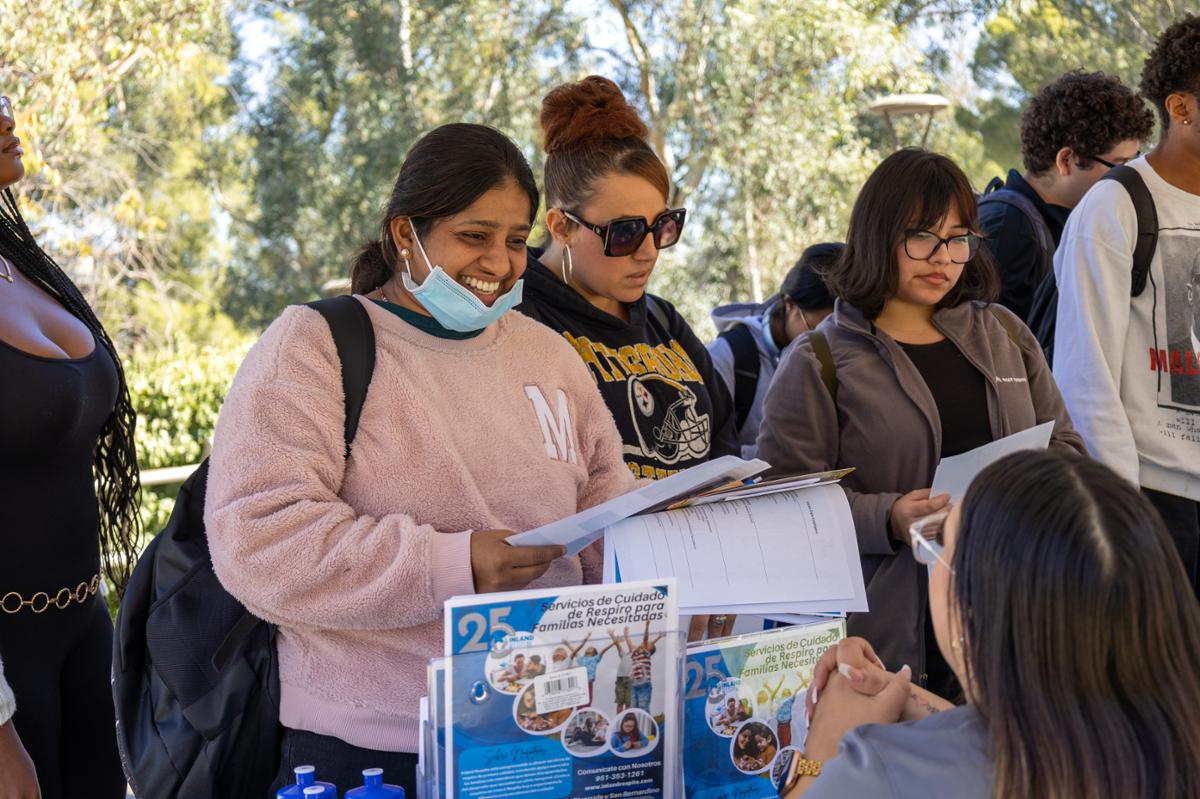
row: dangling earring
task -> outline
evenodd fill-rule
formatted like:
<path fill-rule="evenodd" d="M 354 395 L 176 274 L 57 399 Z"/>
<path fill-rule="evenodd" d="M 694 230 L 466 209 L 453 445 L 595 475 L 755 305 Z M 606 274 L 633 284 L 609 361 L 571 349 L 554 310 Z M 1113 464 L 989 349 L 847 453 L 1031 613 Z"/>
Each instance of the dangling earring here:
<path fill-rule="evenodd" d="M 570 285 L 571 279 L 573 275 L 573 257 L 569 244 L 564 248 L 564 257 L 562 269 L 562 278 L 565 284 Z"/>

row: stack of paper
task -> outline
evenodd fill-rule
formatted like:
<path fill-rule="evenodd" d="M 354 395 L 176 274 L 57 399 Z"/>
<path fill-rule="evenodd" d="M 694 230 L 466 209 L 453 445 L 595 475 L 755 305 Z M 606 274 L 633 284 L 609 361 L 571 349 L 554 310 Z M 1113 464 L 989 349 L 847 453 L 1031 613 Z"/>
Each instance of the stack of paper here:
<path fill-rule="evenodd" d="M 738 485 L 770 468 L 766 462 L 759 460 L 746 461 L 734 456 L 725 456 L 682 471 L 571 516 L 538 528 L 511 536 L 506 540 L 513 546 L 563 545 L 568 549 L 567 554 L 573 556 L 601 536 L 606 528 L 636 514 L 658 510 L 717 489 Z"/>
<path fill-rule="evenodd" d="M 694 503 L 687 507 L 628 518 L 609 527 L 605 534 L 605 581 L 615 582 L 672 576 L 678 578 L 680 611 L 689 614 L 751 614 L 794 620 L 795 616 L 831 612 L 855 612 L 868 610 L 853 521 L 845 494 L 836 483 L 820 480 L 800 488 L 784 485 L 771 493 L 747 492 L 751 495 L 719 502 Z"/>
<path fill-rule="evenodd" d="M 754 477 L 771 468 L 766 462 L 726 456 L 686 470 L 559 521 L 508 538 L 514 546 L 564 545 L 572 556 L 604 534 L 605 538 L 605 582 L 621 582 L 678 577 L 680 590 L 680 611 L 686 614 L 746 613 L 790 621 L 815 614 L 866 611 L 867 605 L 855 532 L 848 502 L 838 483 L 851 469 L 754 481 Z"/>

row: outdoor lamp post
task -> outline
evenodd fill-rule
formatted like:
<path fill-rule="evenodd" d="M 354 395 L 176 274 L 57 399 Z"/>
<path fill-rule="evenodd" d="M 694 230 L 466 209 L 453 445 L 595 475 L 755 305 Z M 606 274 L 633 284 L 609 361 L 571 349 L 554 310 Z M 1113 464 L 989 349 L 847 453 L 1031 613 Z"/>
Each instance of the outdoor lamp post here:
<path fill-rule="evenodd" d="M 894 149 L 898 149 L 901 145 L 893 123 L 893 117 L 926 115 L 927 119 L 921 139 L 920 146 L 924 147 L 936 112 L 950 106 L 950 100 L 935 94 L 899 94 L 880 97 L 870 104 L 869 110 L 881 116 L 888 130 Z"/>

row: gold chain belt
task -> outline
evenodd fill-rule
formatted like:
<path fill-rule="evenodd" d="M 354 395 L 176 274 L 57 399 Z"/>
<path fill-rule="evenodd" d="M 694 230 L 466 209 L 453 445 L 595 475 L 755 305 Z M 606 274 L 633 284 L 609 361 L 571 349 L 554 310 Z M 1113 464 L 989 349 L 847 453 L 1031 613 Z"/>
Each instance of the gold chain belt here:
<path fill-rule="evenodd" d="M 101 576 L 97 573 L 88 582 L 80 582 L 73 591 L 70 587 L 62 587 L 52 596 L 44 591 L 39 591 L 26 600 L 19 592 L 11 591 L 0 598 L 0 610 L 7 614 L 16 614 L 27 607 L 36 614 L 40 614 L 52 606 L 60 610 L 66 609 L 73 601 L 82 604 L 97 593 Z"/>

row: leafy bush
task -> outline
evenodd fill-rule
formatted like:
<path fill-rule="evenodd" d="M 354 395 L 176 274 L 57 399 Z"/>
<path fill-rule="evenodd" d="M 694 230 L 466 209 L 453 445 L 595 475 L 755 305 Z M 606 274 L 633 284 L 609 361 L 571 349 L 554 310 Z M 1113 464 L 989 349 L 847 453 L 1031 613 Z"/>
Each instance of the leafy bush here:
<path fill-rule="evenodd" d="M 251 342 L 248 337 L 236 336 L 223 343 L 205 345 L 182 342 L 168 349 L 138 351 L 126 361 L 126 368 L 132 399 L 138 414 L 137 438 L 139 463 L 142 470 L 196 464 L 206 455 L 225 394 Z M 163 528 L 171 512 L 179 484 L 143 488 L 142 499 L 142 519 L 146 541 Z"/>

